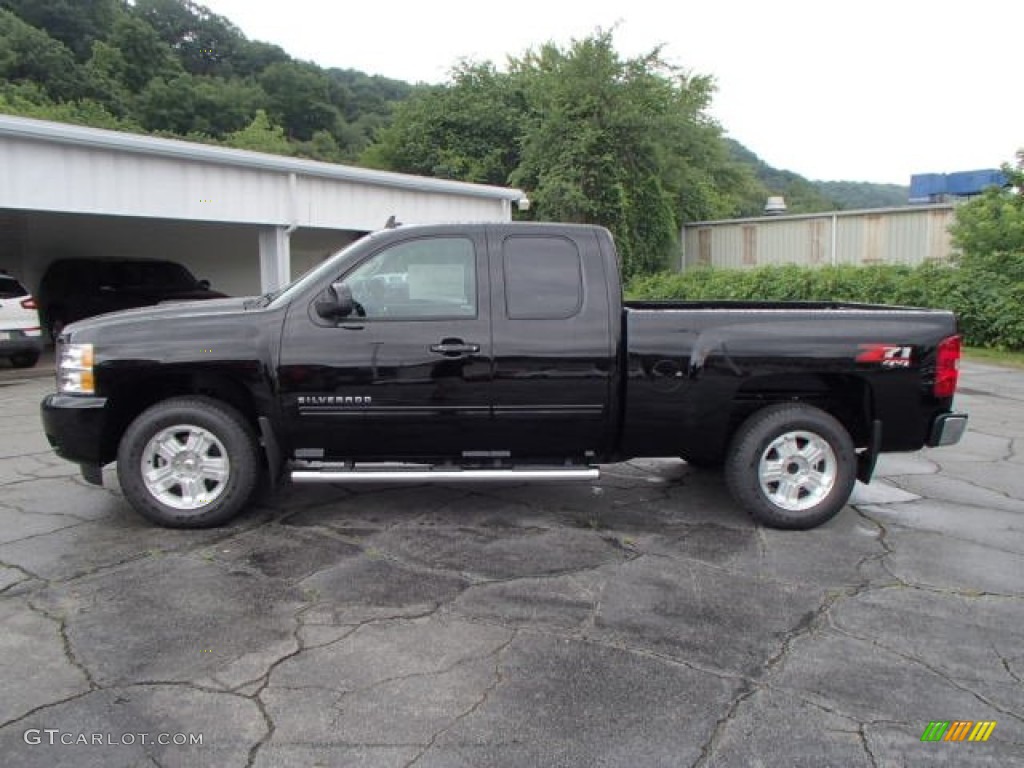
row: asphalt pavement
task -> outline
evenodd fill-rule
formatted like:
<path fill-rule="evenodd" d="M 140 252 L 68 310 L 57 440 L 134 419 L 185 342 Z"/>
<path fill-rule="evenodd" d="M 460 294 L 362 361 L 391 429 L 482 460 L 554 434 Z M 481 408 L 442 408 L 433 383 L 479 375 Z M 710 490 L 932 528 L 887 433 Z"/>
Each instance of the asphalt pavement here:
<path fill-rule="evenodd" d="M 53 386 L 50 370 L 0 371 L 0 753 L 2 766 L 148 767 L 471 766 L 788 766 L 1011 766 L 1024 761 L 1024 372 L 965 363 L 958 406 L 971 414 L 970 430 L 960 446 L 882 457 L 876 479 L 832 522 L 808 533 L 759 529 L 731 502 L 719 477 L 669 459 L 608 466 L 594 484 L 343 488 L 332 486 L 289 487 L 259 501 L 251 512 L 225 529 L 176 532 L 153 527 L 130 511 L 109 468 L 104 489 L 88 485 L 49 450 L 38 421 L 38 401 Z M 932 722 L 945 723 L 952 739 L 921 741 Z"/>

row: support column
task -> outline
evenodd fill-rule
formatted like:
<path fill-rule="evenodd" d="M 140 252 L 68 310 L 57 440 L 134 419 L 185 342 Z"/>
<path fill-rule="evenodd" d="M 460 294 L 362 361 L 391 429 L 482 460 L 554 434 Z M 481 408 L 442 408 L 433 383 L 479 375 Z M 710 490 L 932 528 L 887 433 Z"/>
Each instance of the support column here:
<path fill-rule="evenodd" d="M 275 290 L 290 282 L 290 239 L 285 227 L 279 226 L 275 227 L 262 228 L 259 233 L 260 274 L 261 280 L 261 291 L 266 292 Z"/>

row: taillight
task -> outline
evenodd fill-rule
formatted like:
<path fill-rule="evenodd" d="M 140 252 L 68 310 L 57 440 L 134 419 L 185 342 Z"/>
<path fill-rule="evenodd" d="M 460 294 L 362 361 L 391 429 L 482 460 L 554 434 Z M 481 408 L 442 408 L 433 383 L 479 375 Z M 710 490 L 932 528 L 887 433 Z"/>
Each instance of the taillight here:
<path fill-rule="evenodd" d="M 33 297 L 30 297 L 25 299 L 20 302 L 21 307 L 27 309 L 34 310 L 38 309 L 37 305 Z"/>
<path fill-rule="evenodd" d="M 955 393 L 958 381 L 959 365 L 961 354 L 961 336 L 952 336 L 945 339 L 938 345 L 936 359 L 936 369 L 933 393 L 938 398 L 951 398 Z"/>

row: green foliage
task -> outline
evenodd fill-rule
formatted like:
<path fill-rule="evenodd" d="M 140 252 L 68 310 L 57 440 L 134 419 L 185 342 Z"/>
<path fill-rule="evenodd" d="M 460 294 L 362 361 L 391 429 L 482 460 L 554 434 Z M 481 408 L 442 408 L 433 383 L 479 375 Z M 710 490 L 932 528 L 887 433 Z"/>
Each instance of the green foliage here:
<path fill-rule="evenodd" d="M 118 130 L 140 132 L 141 128 L 132 121 L 111 113 L 105 105 L 90 99 L 83 99 L 56 103 L 51 102 L 43 91 L 33 83 L 16 85 L 10 84 L 0 84 L 0 113 L 14 114 L 39 119 Z"/>
<path fill-rule="evenodd" d="M 642 57 L 625 61 L 615 52 L 611 33 L 601 33 L 573 43 L 567 51 L 549 43 L 512 62 L 511 79 L 520 81 L 527 110 L 520 140 L 521 154 L 519 165 L 510 175 L 510 181 L 531 191 L 538 213 L 549 220 L 601 223 L 611 229 L 619 239 L 624 274 L 629 275 L 657 269 L 667 263 L 676 241 L 679 223 L 675 211 L 681 189 L 675 184 L 690 168 L 679 161 L 676 148 L 702 128 L 699 121 L 709 101 L 710 81 L 700 78 L 687 79 L 662 63 L 656 51 Z M 717 142 L 717 132 L 709 137 Z"/>
<path fill-rule="evenodd" d="M 951 227 L 954 245 L 960 250 L 963 264 L 982 264 L 995 271 L 1001 271 L 1000 263 L 1007 254 L 1024 251 L 1024 150 L 1018 154 L 1018 166 L 1003 165 L 1003 171 L 1010 183 L 1006 188 L 991 187 L 982 194 L 957 208 L 955 224 Z"/>
<path fill-rule="evenodd" d="M 316 160 L 328 162 L 339 162 L 342 158 L 343 154 L 339 145 L 332 134 L 324 130 L 315 132 L 310 141 L 303 143 L 296 148 L 296 153 L 300 156 Z"/>
<path fill-rule="evenodd" d="M 420 89 L 396 108 L 394 121 L 360 159 L 367 164 L 392 170 L 525 188 L 534 202 L 531 218 L 596 223 L 608 226 L 618 237 L 626 275 L 647 272 L 663 266 L 675 251 L 682 222 L 736 214 L 754 182 L 751 172 L 729 157 L 716 124 L 706 115 L 713 89 L 710 78 L 685 74 L 663 63 L 657 50 L 629 60 L 616 53 L 611 33 L 600 31 L 563 49 L 550 43 L 509 62 L 509 72 L 500 72 L 490 63 L 462 63 L 454 69 L 448 85 Z"/>
<path fill-rule="evenodd" d="M 122 3 L 117 0 L 0 0 L 0 8 L 10 11 L 26 23 L 42 31 L 49 38 L 60 42 L 76 55 L 81 62 L 90 55 L 93 42 L 106 36 L 117 18 L 123 14 Z"/>
<path fill-rule="evenodd" d="M 412 92 L 407 84 L 350 70 L 325 70 L 308 63 L 294 62 L 280 47 L 248 39 L 226 19 L 190 0 L 136 0 L 131 4 L 117 0 L 0 0 L 0 92 L 5 96 L 1 109 L 15 114 L 156 133 L 216 143 L 230 137 L 272 150 L 336 162 L 355 159 L 390 120 L 393 101 Z M 258 132 L 260 108 L 285 130 L 285 143 Z M 244 133 L 256 121 L 257 136 Z"/>
<path fill-rule="evenodd" d="M 366 165 L 410 173 L 504 186 L 518 163 L 518 144 L 524 120 L 525 99 L 517 84 L 509 77 L 497 72 L 491 64 L 462 63 L 452 71 L 452 83 L 447 86 L 418 88 L 396 111 L 393 123 L 380 132 L 377 142 L 360 158 Z"/>
<path fill-rule="evenodd" d="M 235 73 L 232 62 L 239 50 L 247 45 L 242 33 L 226 19 L 213 13 L 207 8 L 190 0 L 136 0 L 133 13 L 143 21 L 175 52 L 182 66 L 192 75 L 214 75 L 229 77 Z M 250 71 L 241 74 L 254 74 Z"/>
<path fill-rule="evenodd" d="M 950 309 L 957 313 L 961 329 L 969 345 L 1016 350 L 1024 349 L 1024 281 L 1006 279 L 1005 274 L 979 266 L 929 264 L 916 267 L 888 265 L 810 268 L 794 266 L 769 266 L 746 270 L 700 268 L 677 274 L 665 273 L 638 278 L 629 285 L 627 296 L 637 299 L 726 300 L 771 301 L 847 301 Z M 1016 274 L 1024 276 L 1024 251 L 1007 258 Z"/>
<path fill-rule="evenodd" d="M 267 153 L 287 155 L 292 153 L 292 146 L 286 138 L 283 128 L 272 123 L 264 110 L 257 110 L 256 115 L 248 126 L 227 136 L 226 143 L 231 146 L 238 148 Z"/>
<path fill-rule="evenodd" d="M 293 62 L 273 63 L 260 74 L 259 81 L 267 97 L 268 113 L 285 128 L 286 133 L 290 138 L 302 141 L 310 140 L 316 131 L 333 129 L 340 116 L 337 109 L 330 103 L 328 77 L 315 65 Z"/>
<path fill-rule="evenodd" d="M 45 33 L 26 23 L 9 11 L 0 10 L 0 81 L 19 83 L 35 83 L 42 87 L 50 98 L 56 100 L 81 98 L 87 95 L 87 81 L 77 67 L 73 53 L 63 44 Z"/>
<path fill-rule="evenodd" d="M 92 54 L 86 66 L 100 81 L 123 89 L 132 94 L 138 93 L 155 77 L 172 77 L 182 70 L 168 46 L 162 42 L 151 26 L 136 18 L 122 15 L 115 23 L 107 40 L 94 42 Z"/>
<path fill-rule="evenodd" d="M 184 135 L 191 133 L 202 133 L 218 138 L 242 129 L 250 123 L 255 109 L 262 99 L 262 94 L 256 86 L 244 84 L 240 81 L 191 75 L 187 73 L 182 73 L 169 80 L 157 77 L 149 83 L 137 100 L 137 113 L 144 127 L 150 131 L 164 130 Z"/>

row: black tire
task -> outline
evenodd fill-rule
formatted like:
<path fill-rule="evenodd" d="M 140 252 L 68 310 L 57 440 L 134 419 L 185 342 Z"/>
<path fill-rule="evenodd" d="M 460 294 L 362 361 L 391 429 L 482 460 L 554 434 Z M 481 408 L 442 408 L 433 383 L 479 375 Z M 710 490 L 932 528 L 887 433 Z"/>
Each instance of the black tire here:
<path fill-rule="evenodd" d="M 12 355 L 10 358 L 12 366 L 16 368 L 30 368 L 36 365 L 40 357 L 40 352 L 33 350 Z"/>
<path fill-rule="evenodd" d="M 123 492 L 137 512 L 158 525 L 173 528 L 203 528 L 221 525 L 236 516 L 246 506 L 258 484 L 263 466 L 254 432 L 237 411 L 221 401 L 203 397 L 179 397 L 160 402 L 141 413 L 129 426 L 120 442 L 117 459 L 118 478 Z M 147 484 L 143 466 L 145 460 L 151 480 L 164 471 L 164 489 L 150 490 L 159 483 Z M 171 464 L 163 453 L 155 452 L 157 437 L 180 464 Z M 212 479 L 206 471 L 223 472 L 224 480 Z M 203 499 L 208 493 L 213 497 L 208 502 Z M 197 452 L 189 446 L 201 446 Z"/>
<path fill-rule="evenodd" d="M 733 438 L 725 463 L 725 478 L 732 495 L 758 523 L 774 528 L 804 530 L 818 526 L 835 516 L 849 500 L 856 480 L 856 453 L 851 437 L 842 424 L 829 414 L 815 407 L 797 404 L 769 406 L 753 414 L 742 424 Z M 779 482 L 772 480 L 777 473 Z"/>

